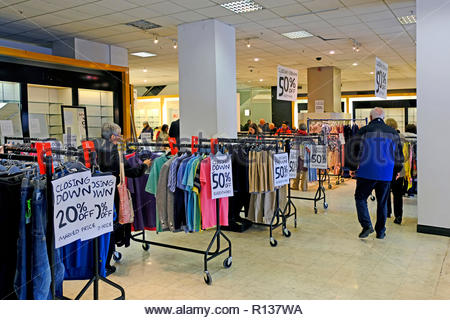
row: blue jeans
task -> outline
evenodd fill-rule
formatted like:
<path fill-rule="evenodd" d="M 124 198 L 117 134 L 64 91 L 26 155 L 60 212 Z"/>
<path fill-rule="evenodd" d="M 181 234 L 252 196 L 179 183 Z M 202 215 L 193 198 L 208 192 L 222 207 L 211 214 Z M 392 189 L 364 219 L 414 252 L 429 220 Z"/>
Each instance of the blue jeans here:
<path fill-rule="evenodd" d="M 14 288 L 16 293 L 19 300 L 27 300 L 27 254 L 26 221 L 26 216 L 28 209 L 27 201 L 31 198 L 33 189 L 28 178 L 24 178 L 21 189 L 21 198 L 19 228 L 19 236 L 17 242 L 17 260 L 15 277 L 14 282 Z M 28 252 L 31 250 L 28 248 Z"/>
<path fill-rule="evenodd" d="M 387 218 L 387 202 L 390 190 L 390 181 L 381 181 L 358 178 L 355 193 L 355 198 L 358 220 L 363 228 L 372 228 L 372 224 L 367 204 L 367 199 L 375 188 L 377 203 L 377 221 L 375 227 L 376 234 L 383 234 L 386 230 L 385 226 Z"/>

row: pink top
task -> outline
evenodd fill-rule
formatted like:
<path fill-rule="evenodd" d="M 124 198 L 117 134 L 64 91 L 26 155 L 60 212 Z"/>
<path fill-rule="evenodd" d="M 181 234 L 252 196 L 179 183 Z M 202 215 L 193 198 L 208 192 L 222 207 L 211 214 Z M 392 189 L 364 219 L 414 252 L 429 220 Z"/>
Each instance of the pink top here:
<path fill-rule="evenodd" d="M 202 228 L 204 229 L 211 228 L 216 226 L 216 199 L 212 200 L 211 189 L 211 180 L 210 176 L 211 172 L 211 159 L 208 157 L 201 162 L 200 175 L 201 189 L 200 194 L 200 198 L 202 221 Z M 224 226 L 228 226 L 228 198 L 220 198 L 220 224 Z"/>

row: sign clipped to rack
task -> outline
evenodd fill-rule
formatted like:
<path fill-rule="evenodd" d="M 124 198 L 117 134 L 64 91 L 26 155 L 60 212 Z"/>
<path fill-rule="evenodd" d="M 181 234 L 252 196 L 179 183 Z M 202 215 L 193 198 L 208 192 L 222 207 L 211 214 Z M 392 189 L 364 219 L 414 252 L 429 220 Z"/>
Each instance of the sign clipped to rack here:
<path fill-rule="evenodd" d="M 294 179 L 295 179 L 297 175 L 298 163 L 298 150 L 296 149 L 291 149 L 289 155 L 289 178 Z"/>
<path fill-rule="evenodd" d="M 387 98 L 388 70 L 388 64 L 383 61 L 377 57 L 376 56 L 375 75 L 375 96 L 380 98 L 385 99 Z"/>
<path fill-rule="evenodd" d="M 78 240 L 85 241 L 99 236 L 106 233 L 113 231 L 113 214 L 114 196 L 116 185 L 116 179 L 113 175 L 96 176 L 92 177 L 90 171 L 85 171 L 68 175 L 56 180 L 52 181 L 54 207 L 53 220 L 54 224 L 55 246 L 57 248 L 64 246 Z"/>
<path fill-rule="evenodd" d="M 277 89 L 277 99 L 287 101 L 297 101 L 298 81 L 298 70 L 292 69 L 285 67 L 279 65 L 277 75 L 278 84 Z"/>
<path fill-rule="evenodd" d="M 231 157 L 227 156 L 211 156 L 211 177 L 210 175 L 211 183 L 211 191 L 212 199 L 217 199 L 222 198 L 229 197 L 233 196 L 233 189 L 232 168 Z"/>
<path fill-rule="evenodd" d="M 324 169 L 324 170 L 328 169 L 327 162 L 327 146 L 323 145 L 309 145 L 308 148 L 310 151 L 310 168 L 315 169 Z"/>
<path fill-rule="evenodd" d="M 289 184 L 289 175 L 290 177 L 289 171 L 290 173 L 289 166 L 289 158 L 287 153 L 280 153 L 278 154 L 274 154 L 274 186 L 277 187 L 283 186 Z"/>

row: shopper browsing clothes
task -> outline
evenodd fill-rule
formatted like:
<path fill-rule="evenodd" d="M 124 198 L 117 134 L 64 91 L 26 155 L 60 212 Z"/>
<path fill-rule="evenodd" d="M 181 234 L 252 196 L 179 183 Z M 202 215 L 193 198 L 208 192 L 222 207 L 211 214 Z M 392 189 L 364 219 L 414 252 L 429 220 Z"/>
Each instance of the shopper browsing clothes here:
<path fill-rule="evenodd" d="M 384 239 L 386 230 L 385 225 L 387 217 L 387 201 L 389 194 L 392 177 L 397 175 L 402 169 L 404 159 L 399 135 L 395 130 L 384 123 L 385 114 L 383 108 L 374 108 L 370 114 L 370 123 L 366 126 L 360 129 L 356 136 L 348 143 L 349 158 L 348 165 L 351 171 L 356 170 L 357 183 L 355 193 L 355 199 L 358 219 L 362 227 L 362 231 L 359 235 L 360 238 L 366 238 L 374 231 L 368 209 L 367 200 L 375 188 L 377 203 L 377 219 L 375 227 L 376 235 L 377 239 Z"/>
<path fill-rule="evenodd" d="M 260 129 L 262 133 L 269 132 L 269 124 L 265 122 L 265 121 L 263 118 L 259 120 L 259 124 L 258 126 Z"/>
<path fill-rule="evenodd" d="M 177 119 L 171 123 L 169 131 L 169 137 L 175 138 L 178 145 L 180 142 L 180 119 Z"/>
<path fill-rule="evenodd" d="M 285 134 L 291 134 L 292 132 L 289 127 L 287 121 L 283 121 L 282 126 L 276 131 L 276 135 Z"/>
<path fill-rule="evenodd" d="M 98 139 L 94 140 L 95 149 L 97 153 L 97 161 L 101 172 L 111 172 L 116 178 L 116 184 L 119 184 L 120 180 L 119 176 L 120 172 L 120 163 L 118 149 L 118 145 L 122 140 L 120 126 L 114 123 L 105 123 L 102 127 L 102 139 Z M 106 264 L 106 271 L 108 275 L 116 271 L 115 266 L 111 266 L 111 259 L 115 249 L 115 244 L 129 246 L 131 231 L 131 224 L 121 225 L 114 223 L 114 231 L 111 235 Z M 138 167 L 130 167 L 126 159 L 124 162 L 125 176 L 132 178 L 142 176 L 151 164 L 151 160 L 147 159 Z M 117 212 L 119 209 L 119 197 L 118 192 L 116 192 L 114 201 L 116 210 Z"/>
<path fill-rule="evenodd" d="M 390 218 L 392 214 L 392 208 L 390 192 L 393 196 L 394 214 L 395 217 L 394 223 L 401 224 L 402 220 L 403 210 L 403 187 L 405 175 L 405 168 L 402 168 L 401 172 L 397 175 L 394 175 L 392 178 L 390 189 L 387 202 L 387 217 Z M 394 129 L 398 132 L 398 125 L 395 119 L 390 118 L 385 120 L 387 125 Z M 404 135 L 399 133 L 402 144 L 402 149 L 403 151 Z"/>
<path fill-rule="evenodd" d="M 259 135 L 261 133 L 261 129 L 254 123 L 251 123 L 249 127 L 248 134 L 251 135 Z"/>
<path fill-rule="evenodd" d="M 159 142 L 163 143 L 168 142 L 169 135 L 168 132 L 169 128 L 167 124 L 164 124 L 161 128 L 160 132 L 159 133 L 156 138 L 156 141 Z"/>
<path fill-rule="evenodd" d="M 142 132 L 143 133 L 150 133 L 151 135 L 151 140 L 153 140 L 153 130 L 150 126 L 148 122 L 149 121 L 144 121 L 143 124 L 143 128 L 138 138 L 141 139 Z"/>
<path fill-rule="evenodd" d="M 269 133 L 272 135 L 276 134 L 277 130 L 277 129 L 274 123 L 270 123 L 269 126 Z"/>

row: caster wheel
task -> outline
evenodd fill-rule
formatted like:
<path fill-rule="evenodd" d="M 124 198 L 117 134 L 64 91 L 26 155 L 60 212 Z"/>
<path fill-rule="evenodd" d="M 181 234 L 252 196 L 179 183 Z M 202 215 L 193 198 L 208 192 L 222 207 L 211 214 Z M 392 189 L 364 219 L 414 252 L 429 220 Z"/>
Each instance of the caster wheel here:
<path fill-rule="evenodd" d="M 328 203 L 325 202 L 323 205 L 325 210 L 326 209 L 328 208 Z"/>
<path fill-rule="evenodd" d="M 204 271 L 204 280 L 207 285 L 212 285 L 212 278 L 209 272 L 208 271 Z"/>
<path fill-rule="evenodd" d="M 332 189 L 332 185 L 330 183 L 328 186 L 328 189 Z"/>
<path fill-rule="evenodd" d="M 228 269 L 229 268 L 231 267 L 232 263 L 232 258 L 231 256 L 227 258 L 226 258 L 223 263 L 224 268 Z"/>
<path fill-rule="evenodd" d="M 290 237 L 291 236 L 291 232 L 286 228 L 287 229 L 283 229 L 283 235 L 286 237 Z"/>
<path fill-rule="evenodd" d="M 376 200 L 375 196 L 372 196 L 370 197 L 371 201 L 375 201 Z"/>
<path fill-rule="evenodd" d="M 336 185 L 340 185 L 340 181 L 338 181 L 337 180 Z"/>
<path fill-rule="evenodd" d="M 278 243 L 277 240 L 276 240 L 273 238 L 270 239 L 270 244 L 272 247 L 276 247 Z"/>
<path fill-rule="evenodd" d="M 121 260 L 122 259 L 122 255 L 121 253 L 116 251 L 117 252 L 114 252 L 113 256 L 113 260 L 116 261 L 116 262 Z"/>
<path fill-rule="evenodd" d="M 317 214 L 318 213 L 318 209 L 316 208 L 314 208 L 314 213 Z"/>
<path fill-rule="evenodd" d="M 143 250 L 148 251 L 150 247 L 148 244 L 145 243 L 143 244 L 142 245 Z"/>

